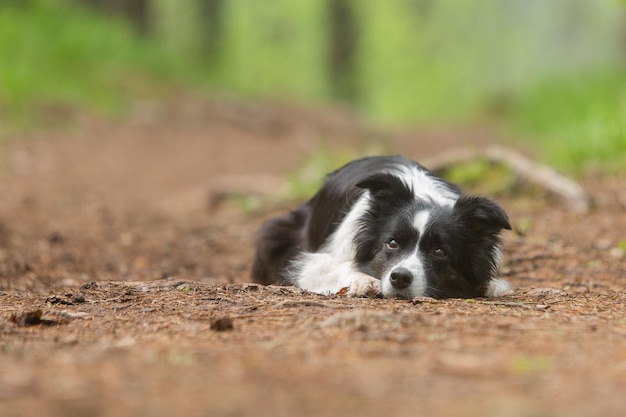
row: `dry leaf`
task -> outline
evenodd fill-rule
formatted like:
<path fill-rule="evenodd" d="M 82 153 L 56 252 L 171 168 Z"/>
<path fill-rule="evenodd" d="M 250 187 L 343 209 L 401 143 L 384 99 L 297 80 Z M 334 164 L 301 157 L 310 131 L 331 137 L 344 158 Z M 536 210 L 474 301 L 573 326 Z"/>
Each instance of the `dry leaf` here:
<path fill-rule="evenodd" d="M 349 289 L 349 287 L 342 287 L 336 294 L 336 295 L 341 296 L 345 296 L 347 293 Z"/>

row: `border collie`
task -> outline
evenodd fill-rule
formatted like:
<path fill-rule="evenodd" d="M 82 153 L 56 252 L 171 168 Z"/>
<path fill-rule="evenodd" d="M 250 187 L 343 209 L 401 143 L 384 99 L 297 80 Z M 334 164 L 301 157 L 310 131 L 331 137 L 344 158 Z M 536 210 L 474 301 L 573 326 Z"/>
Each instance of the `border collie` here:
<path fill-rule="evenodd" d="M 500 206 L 486 197 L 465 195 L 454 185 L 436 176 L 418 163 L 399 156 L 378 156 L 356 160 L 328 175 L 322 188 L 309 201 L 285 216 L 272 219 L 264 224 L 258 236 L 256 255 L 252 271 L 253 281 L 264 284 L 291 284 L 319 294 L 344 294 L 352 296 L 377 296 L 408 299 L 421 296 L 437 298 L 467 298 L 499 295 L 509 289 L 508 283 L 499 278 L 499 268 L 502 260 L 499 235 L 502 229 L 511 229 L 507 214 Z"/>

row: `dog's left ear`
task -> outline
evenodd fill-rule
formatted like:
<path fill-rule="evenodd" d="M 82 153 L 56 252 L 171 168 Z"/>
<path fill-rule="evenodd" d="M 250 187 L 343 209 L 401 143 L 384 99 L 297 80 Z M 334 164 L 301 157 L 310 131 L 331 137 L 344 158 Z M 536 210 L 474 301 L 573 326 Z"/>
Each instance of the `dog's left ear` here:
<path fill-rule="evenodd" d="M 400 201 L 412 201 L 415 197 L 412 189 L 398 177 L 392 174 L 384 173 L 379 173 L 366 178 L 356 184 L 356 187 L 369 190 L 373 197 L 376 199 L 391 201 L 396 203 Z"/>
<path fill-rule="evenodd" d="M 464 195 L 459 198 L 455 205 L 454 209 L 461 219 L 465 221 L 477 232 L 492 233 L 497 233 L 504 229 L 511 230 L 511 227 L 508 216 L 504 210 L 496 203 L 488 198 L 480 196 L 470 196 Z"/>

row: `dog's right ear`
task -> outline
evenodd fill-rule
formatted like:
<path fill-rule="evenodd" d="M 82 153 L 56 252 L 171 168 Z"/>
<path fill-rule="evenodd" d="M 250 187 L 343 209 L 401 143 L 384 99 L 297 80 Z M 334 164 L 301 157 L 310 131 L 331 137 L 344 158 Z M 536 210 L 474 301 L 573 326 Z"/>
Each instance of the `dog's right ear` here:
<path fill-rule="evenodd" d="M 374 199 L 395 200 L 410 201 L 414 199 L 414 193 L 410 186 L 408 185 L 398 177 L 392 174 L 386 173 L 378 173 L 380 174 L 375 174 L 357 183 L 356 187 L 363 189 L 369 190 Z"/>
<path fill-rule="evenodd" d="M 498 233 L 503 229 L 511 230 L 510 222 L 507 213 L 497 203 L 485 197 L 477 196 L 463 195 L 457 201 L 455 205 L 455 210 L 463 221 L 464 221 L 477 232 Z"/>

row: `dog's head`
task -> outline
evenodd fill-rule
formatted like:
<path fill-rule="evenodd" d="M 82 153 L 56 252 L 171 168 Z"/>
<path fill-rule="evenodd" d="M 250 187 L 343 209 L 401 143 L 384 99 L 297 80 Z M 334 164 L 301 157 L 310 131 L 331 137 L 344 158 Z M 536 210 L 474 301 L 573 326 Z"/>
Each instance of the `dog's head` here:
<path fill-rule="evenodd" d="M 463 195 L 448 204 L 421 196 L 417 197 L 410 186 L 393 174 L 376 174 L 356 185 L 369 192 L 369 208 L 361 219 L 355 238 L 356 262 L 360 270 L 381 280 L 383 296 L 397 298 L 412 298 L 416 296 L 428 296 L 436 298 L 458 297 L 463 298 L 485 296 L 491 282 L 497 278 L 501 257 L 499 235 L 502 229 L 511 229 L 508 217 L 504 210 L 493 201 L 485 197 Z"/>

